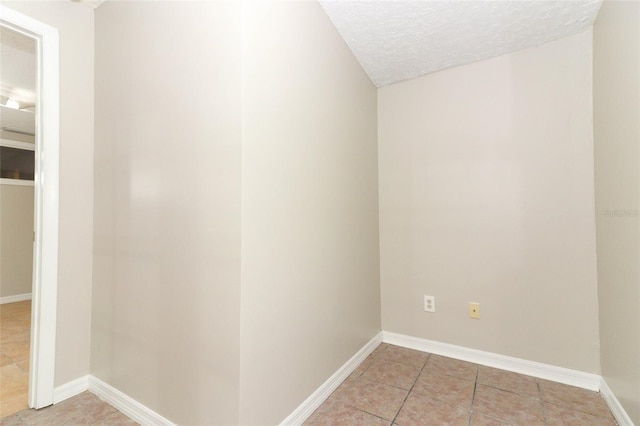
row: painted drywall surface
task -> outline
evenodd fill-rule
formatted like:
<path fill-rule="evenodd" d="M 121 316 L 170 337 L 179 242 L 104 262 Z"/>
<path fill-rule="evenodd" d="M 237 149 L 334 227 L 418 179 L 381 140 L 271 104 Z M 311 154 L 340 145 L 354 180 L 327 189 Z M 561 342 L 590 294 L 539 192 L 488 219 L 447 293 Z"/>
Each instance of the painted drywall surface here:
<path fill-rule="evenodd" d="M 318 4 L 314 2 L 254 2 L 245 5 L 243 77 L 242 264 L 242 306 L 240 423 L 257 425 L 278 424 L 288 415 L 380 330 L 378 251 L 376 110 L 375 88 Z"/>
<path fill-rule="evenodd" d="M 599 372 L 594 203 L 591 84 L 592 36 L 590 31 L 533 48 L 381 88 L 378 92 L 382 325 L 385 330 L 594 373 Z M 423 294 L 436 296 L 436 314 L 423 311 Z M 468 318 L 468 302 L 480 302 L 481 320 Z"/>
<path fill-rule="evenodd" d="M 21 186 L 5 184 L 0 184 L 0 297 L 12 296 L 20 294 L 31 293 L 32 282 L 33 238 L 34 187 L 30 186 Z"/>
<path fill-rule="evenodd" d="M 175 423 L 188 425 L 238 424 L 240 252 L 241 84 L 241 6 L 233 2 L 106 2 L 96 10 L 95 229 L 91 373 Z"/>
<path fill-rule="evenodd" d="M 71 2 L 29 1 L 2 1 L 3 5 L 58 29 L 60 40 L 60 177 L 58 299 L 57 315 L 55 385 L 59 386 L 87 374 L 89 370 L 89 358 L 91 303 L 93 200 L 93 114 L 94 110 L 93 81 L 94 25 L 93 10 L 83 5 Z"/>
<path fill-rule="evenodd" d="M 600 332 L 602 375 L 635 424 L 640 424 L 640 252 L 639 248 L 640 230 L 639 224 L 640 192 L 640 4 L 636 2 L 605 1 L 594 29 L 594 123 L 595 169 L 598 275 L 600 314 Z"/>

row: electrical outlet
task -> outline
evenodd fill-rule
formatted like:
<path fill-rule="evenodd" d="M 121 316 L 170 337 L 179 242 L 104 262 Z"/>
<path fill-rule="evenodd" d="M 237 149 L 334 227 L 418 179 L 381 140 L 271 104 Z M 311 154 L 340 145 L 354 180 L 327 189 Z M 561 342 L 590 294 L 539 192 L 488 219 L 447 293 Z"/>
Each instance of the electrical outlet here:
<path fill-rule="evenodd" d="M 435 313 L 435 297 L 433 296 L 429 296 L 425 295 L 424 298 L 424 309 L 426 312 L 430 312 Z"/>
<path fill-rule="evenodd" d="M 469 317 L 475 319 L 480 319 L 480 304 L 475 302 L 469 302 Z"/>

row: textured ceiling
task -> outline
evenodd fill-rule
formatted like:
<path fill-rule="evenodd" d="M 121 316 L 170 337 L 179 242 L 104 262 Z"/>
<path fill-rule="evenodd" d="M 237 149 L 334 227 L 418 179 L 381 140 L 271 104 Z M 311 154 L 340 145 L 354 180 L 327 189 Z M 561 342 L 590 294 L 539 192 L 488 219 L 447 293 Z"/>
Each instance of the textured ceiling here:
<path fill-rule="evenodd" d="M 105 0 L 70 0 L 70 1 L 84 4 L 85 5 L 95 9 L 96 8 L 100 6 Z"/>
<path fill-rule="evenodd" d="M 416 77 L 447 68 L 497 56 L 578 33 L 592 25 L 601 6 L 601 0 L 562 0 L 558 1 L 522 0 L 500 1 L 478 0 L 472 1 L 454 0 L 440 1 L 428 0 L 398 1 L 366 0 L 362 1 L 320 0 L 321 4 L 340 33 L 376 86 L 380 86 Z"/>

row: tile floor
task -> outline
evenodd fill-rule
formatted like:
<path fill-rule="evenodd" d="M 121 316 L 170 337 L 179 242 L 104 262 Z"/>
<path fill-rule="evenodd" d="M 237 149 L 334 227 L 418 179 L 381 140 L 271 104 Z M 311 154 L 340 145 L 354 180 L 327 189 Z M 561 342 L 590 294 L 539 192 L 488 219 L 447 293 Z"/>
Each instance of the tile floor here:
<path fill-rule="evenodd" d="M 21 411 L 11 416 L 0 419 L 0 426 L 25 426 L 30 425 L 45 426 L 83 426 L 88 425 L 111 426 L 134 426 L 138 424 L 120 412 L 115 408 L 89 392 L 84 392 L 58 404 L 38 410 L 29 409 Z"/>
<path fill-rule="evenodd" d="M 18 302 L 0 305 L 0 417 L 4 417 L 26 408 L 27 404 L 29 364 L 29 356 L 31 313 L 31 301 Z"/>
<path fill-rule="evenodd" d="M 604 401 L 598 393 L 517 374 L 386 344 L 381 344 L 345 381 L 307 421 L 305 425 L 400 425 L 459 425 L 464 426 L 499 425 L 617 425 Z M 98 425 L 131 426 L 137 424 L 95 395 L 85 392 L 56 405 L 39 410 L 27 410 L 27 388 L 30 316 L 30 301 L 0 305 L 0 358 L 1 362 L 0 389 L 0 425 Z"/>
<path fill-rule="evenodd" d="M 616 425 L 614 418 L 599 393 L 518 374 L 390 345 L 382 344 L 365 360 L 305 423 L 310 426 L 327 425 L 459 425 L 463 426 L 498 425 Z"/>

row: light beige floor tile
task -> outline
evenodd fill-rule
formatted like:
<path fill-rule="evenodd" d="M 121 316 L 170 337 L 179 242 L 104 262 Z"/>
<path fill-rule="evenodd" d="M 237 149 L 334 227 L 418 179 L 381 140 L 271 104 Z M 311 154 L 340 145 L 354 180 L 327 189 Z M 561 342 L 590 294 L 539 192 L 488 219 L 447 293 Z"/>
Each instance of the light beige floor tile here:
<path fill-rule="evenodd" d="M 552 426 L 581 426 L 585 425 L 594 426 L 613 426 L 617 425 L 616 421 L 612 418 L 606 418 L 594 416 L 594 415 L 549 403 L 543 403 L 546 411 L 547 425 Z"/>
<path fill-rule="evenodd" d="M 4 354 L 5 353 L 0 352 L 0 367 L 4 367 L 5 366 L 13 363 L 13 360 L 9 357 Z M 1 349 L 1 345 L 0 347 Z"/>
<path fill-rule="evenodd" d="M 13 316 L 17 314 L 26 312 L 30 314 L 31 308 L 31 302 L 30 300 L 24 301 L 5 304 L 0 305 L 0 315 L 5 316 Z"/>
<path fill-rule="evenodd" d="M 385 360 L 381 358 L 375 361 L 362 375 L 361 378 L 366 380 L 378 382 L 408 390 L 412 387 L 422 368 L 418 367 Z"/>
<path fill-rule="evenodd" d="M 428 353 L 423 352 L 391 345 L 389 345 L 387 349 L 380 355 L 380 359 L 405 364 L 422 368 L 425 364 L 429 355 Z"/>
<path fill-rule="evenodd" d="M 88 392 L 85 392 L 81 394 L 55 405 L 39 410 L 29 410 L 19 413 L 27 425 L 83 425 L 94 424 L 118 411 L 114 407 L 102 401 L 94 395 Z"/>
<path fill-rule="evenodd" d="M 410 394 L 400 411 L 394 423 L 400 426 L 446 425 L 467 426 L 469 418 L 469 411 L 459 407 L 455 407 L 431 398 L 427 398 L 417 394 Z"/>
<path fill-rule="evenodd" d="M 14 364 L 10 364 L 0 368 L 0 399 L 2 401 L 11 399 L 27 393 L 28 387 L 28 375 L 20 368 Z"/>
<path fill-rule="evenodd" d="M 0 418 L 12 415 L 28 408 L 27 393 L 21 393 L 16 396 L 9 398 L 5 398 L 3 397 L 0 401 Z M 4 419 L 0 424 L 5 425 Z"/>
<path fill-rule="evenodd" d="M 470 414 L 469 425 L 481 426 L 486 425 L 545 425 L 545 412 L 549 417 L 549 424 L 585 424 L 603 425 L 614 424 L 612 415 L 598 394 L 580 389 L 543 381 L 527 376 L 435 355 L 427 355 L 426 363 L 401 407 L 395 422 L 401 426 L 403 421 L 408 424 L 454 424 L 458 422 L 465 425 L 465 413 Z M 415 359 L 422 355 L 391 345 L 379 347 L 374 356 L 369 357 L 338 389 L 323 406 L 339 402 L 368 413 L 385 411 L 379 407 L 383 400 L 389 400 L 380 389 L 371 389 L 376 385 L 388 385 L 384 389 L 396 389 L 408 386 L 407 376 L 415 375 L 415 370 L 409 371 L 411 366 L 418 368 L 419 363 Z M 571 406 L 582 399 L 577 408 L 586 408 L 598 413 L 595 407 L 603 410 L 599 417 Z M 545 399 L 554 401 L 559 400 L 559 404 L 543 403 L 549 408 L 544 410 L 540 387 L 545 388 Z M 388 420 L 392 409 L 377 415 Z M 319 423 L 323 412 L 319 409 L 313 420 Z M 435 420 L 427 416 L 435 416 Z"/>
<path fill-rule="evenodd" d="M 309 426 L 356 426 L 360 425 L 365 426 L 390 426 L 390 421 L 381 418 L 357 409 L 341 402 L 336 401 L 331 404 L 323 405 L 303 424 Z"/>
<path fill-rule="evenodd" d="M 350 386 L 345 388 L 340 392 L 336 392 L 335 397 L 337 401 L 390 421 L 396 416 L 409 391 L 381 383 L 368 381 L 361 378 Z"/>
<path fill-rule="evenodd" d="M 370 356 L 374 357 L 374 358 L 378 356 L 384 352 L 390 345 L 389 345 L 386 343 L 381 343 L 372 353 Z"/>
<path fill-rule="evenodd" d="M 26 425 L 22 420 L 20 416 L 16 414 L 6 417 L 4 417 L 0 416 L 0 421 L 1 419 L 0 425 L 5 426 L 24 426 Z"/>
<path fill-rule="evenodd" d="M 351 375 L 355 378 L 357 378 L 365 372 L 373 363 L 376 358 L 372 355 L 371 355 L 364 360 L 354 371 Z"/>
<path fill-rule="evenodd" d="M 512 424 L 484 415 L 474 412 L 471 417 L 470 426 L 513 426 Z"/>
<path fill-rule="evenodd" d="M 478 383 L 526 396 L 539 398 L 539 391 L 537 381 L 534 377 L 528 376 L 506 371 L 484 366 L 478 366 Z"/>
<path fill-rule="evenodd" d="M 477 364 L 467 362 L 432 354 L 428 359 L 425 368 L 426 370 L 454 376 L 467 380 L 471 380 L 475 381 L 477 376 Z"/>
<path fill-rule="evenodd" d="M 16 365 L 20 368 L 28 375 L 29 373 L 29 366 L 30 364 L 28 358 L 27 360 L 15 362 L 15 366 Z"/>
<path fill-rule="evenodd" d="M 493 417 L 506 422 L 531 426 L 536 425 L 544 425 L 545 421 L 542 407 L 542 403 L 539 399 L 527 397 L 487 386 L 477 384 L 473 404 L 473 412 Z"/>
<path fill-rule="evenodd" d="M 572 410 L 581 411 L 600 417 L 614 419 L 606 403 L 600 394 L 596 392 L 562 384 L 539 379 L 541 398 L 543 401 L 566 407 Z"/>
<path fill-rule="evenodd" d="M 97 426 L 135 426 L 139 424 L 129 418 L 125 415 L 120 412 L 114 412 L 101 420 L 94 425 Z"/>
<path fill-rule="evenodd" d="M 5 355 L 11 358 L 15 361 L 27 360 L 29 356 L 29 339 L 24 339 L 22 340 L 9 342 L 5 344 L 2 344 L 2 350 Z"/>
<path fill-rule="evenodd" d="M 411 392 L 416 393 L 428 398 L 436 399 L 451 405 L 469 409 L 471 406 L 475 386 L 475 382 L 458 378 L 454 376 L 424 370 L 420 375 Z"/>

